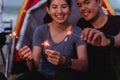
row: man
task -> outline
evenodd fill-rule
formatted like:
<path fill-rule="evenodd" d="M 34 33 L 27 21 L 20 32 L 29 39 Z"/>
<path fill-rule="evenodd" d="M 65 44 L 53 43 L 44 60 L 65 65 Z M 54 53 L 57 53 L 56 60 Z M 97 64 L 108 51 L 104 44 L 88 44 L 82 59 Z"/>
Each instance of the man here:
<path fill-rule="evenodd" d="M 111 16 L 105 15 L 101 8 L 101 5 L 103 0 L 77 0 L 77 4 L 82 17 L 84 17 L 78 21 L 77 25 L 81 27 L 83 30 L 81 37 L 82 39 L 88 43 L 88 51 L 89 65 L 88 76 L 89 74 L 88 80 L 120 80 L 120 45 L 120 16 Z"/>
<path fill-rule="evenodd" d="M 2 16 L 3 4 L 3 0 L 0 0 L 0 50 L 2 48 L 5 42 L 6 38 L 4 33 L 4 29 L 2 20 Z"/>

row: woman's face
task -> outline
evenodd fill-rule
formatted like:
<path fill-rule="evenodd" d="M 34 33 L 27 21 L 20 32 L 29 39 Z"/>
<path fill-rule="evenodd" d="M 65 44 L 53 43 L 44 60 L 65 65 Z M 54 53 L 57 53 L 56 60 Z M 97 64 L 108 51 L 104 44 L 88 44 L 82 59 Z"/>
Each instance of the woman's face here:
<path fill-rule="evenodd" d="M 52 18 L 54 22 L 58 23 L 62 24 L 60 23 L 65 23 L 67 20 L 70 14 L 70 10 L 71 10 L 67 2 L 65 1 L 67 0 L 51 0 L 51 3 L 49 8 L 47 7 L 46 9 L 48 13 Z"/>

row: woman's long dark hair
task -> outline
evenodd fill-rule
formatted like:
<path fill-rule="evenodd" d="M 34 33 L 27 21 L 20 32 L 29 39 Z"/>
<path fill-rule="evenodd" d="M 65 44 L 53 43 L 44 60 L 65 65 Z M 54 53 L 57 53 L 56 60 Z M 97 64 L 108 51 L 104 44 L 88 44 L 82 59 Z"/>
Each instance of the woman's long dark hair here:
<path fill-rule="evenodd" d="M 44 23 L 48 23 L 52 21 L 52 18 L 47 12 L 44 18 L 43 17 Z M 68 4 L 71 10 L 72 5 L 72 1 L 70 0 L 66 0 L 66 1 Z M 47 0 L 46 5 L 48 8 L 49 8 L 52 0 Z"/>

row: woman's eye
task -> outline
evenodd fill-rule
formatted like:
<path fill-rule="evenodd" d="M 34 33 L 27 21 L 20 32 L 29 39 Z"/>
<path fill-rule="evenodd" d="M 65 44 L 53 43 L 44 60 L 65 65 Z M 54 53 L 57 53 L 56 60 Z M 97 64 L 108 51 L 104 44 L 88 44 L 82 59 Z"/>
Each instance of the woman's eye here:
<path fill-rule="evenodd" d="M 63 5 L 62 8 L 67 8 L 69 6 L 67 5 Z"/>
<path fill-rule="evenodd" d="M 52 6 L 52 8 L 56 9 L 57 7 L 56 6 Z"/>

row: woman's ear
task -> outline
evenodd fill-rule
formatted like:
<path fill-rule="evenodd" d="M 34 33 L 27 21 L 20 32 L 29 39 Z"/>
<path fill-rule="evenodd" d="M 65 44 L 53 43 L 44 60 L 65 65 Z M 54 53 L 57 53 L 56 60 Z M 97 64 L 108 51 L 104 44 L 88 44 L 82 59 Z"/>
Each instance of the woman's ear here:
<path fill-rule="evenodd" d="M 46 7 L 45 8 L 48 14 L 50 14 L 49 9 L 50 8 Z"/>

